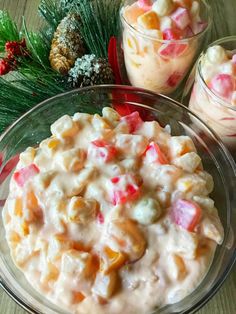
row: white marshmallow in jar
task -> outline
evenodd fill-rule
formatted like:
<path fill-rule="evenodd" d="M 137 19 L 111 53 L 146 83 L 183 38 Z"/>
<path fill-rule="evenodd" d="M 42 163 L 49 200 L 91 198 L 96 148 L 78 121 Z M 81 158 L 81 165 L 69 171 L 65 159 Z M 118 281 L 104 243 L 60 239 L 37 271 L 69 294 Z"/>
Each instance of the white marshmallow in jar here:
<path fill-rule="evenodd" d="M 124 58 L 125 74 L 122 70 L 123 81 L 128 81 L 131 85 L 151 90 L 155 92 L 167 95 L 173 94 L 177 89 L 185 77 L 192 65 L 201 45 L 201 42 L 211 25 L 212 17 L 210 8 L 204 0 L 140 0 L 136 1 L 130 0 L 126 0 L 122 8 L 120 13 L 122 29 L 122 42 L 121 47 Z"/>
<path fill-rule="evenodd" d="M 224 143 L 230 150 L 235 152 L 236 148 L 236 36 L 230 36 L 213 42 L 202 54 L 197 63 L 195 73 L 195 80 L 191 91 L 191 95 L 189 101 L 189 108 L 195 113 L 209 126 L 214 130 Z M 187 86 L 184 95 L 188 95 L 188 90 Z M 183 101 L 186 102 L 183 97 Z"/>

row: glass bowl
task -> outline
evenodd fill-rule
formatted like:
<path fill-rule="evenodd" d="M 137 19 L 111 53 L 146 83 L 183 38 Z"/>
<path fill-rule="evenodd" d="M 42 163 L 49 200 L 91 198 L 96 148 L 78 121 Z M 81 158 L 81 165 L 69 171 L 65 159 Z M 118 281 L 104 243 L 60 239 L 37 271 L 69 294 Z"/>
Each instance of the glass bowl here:
<path fill-rule="evenodd" d="M 236 107 L 231 104 L 212 91 L 208 86 L 203 77 L 203 72 L 202 72 L 206 51 L 204 51 L 198 60 L 196 65 L 187 82 L 183 96 L 183 102 L 193 111 L 201 117 L 220 137 L 229 150 L 235 153 L 236 151 L 236 143 L 235 139 L 236 135 Z M 210 44 L 207 49 L 212 46 L 219 45 L 228 50 L 235 51 L 236 47 L 236 36 L 230 36 L 218 40 Z"/>
<path fill-rule="evenodd" d="M 125 16 L 125 7 L 135 4 L 136 0 L 125 0 L 120 13 L 121 26 L 120 27 L 120 42 L 118 48 L 119 60 L 120 64 L 122 79 L 125 83 L 129 82 L 134 86 L 151 90 L 155 92 L 167 95 L 173 94 L 182 82 L 192 65 L 196 56 L 201 50 L 202 40 L 211 27 L 212 21 L 212 12 L 210 7 L 205 0 L 200 1 L 200 6 L 201 18 L 206 24 L 202 24 L 202 29 L 199 33 L 194 35 L 191 33 L 188 38 L 176 40 L 159 40 L 155 34 L 155 30 L 149 30 L 149 34 L 136 29 L 128 22 Z M 153 31 L 155 35 L 150 35 Z"/>
<path fill-rule="evenodd" d="M 219 210 L 219 214 L 225 230 L 225 236 L 223 244 L 218 247 L 210 270 L 204 279 L 194 292 L 178 303 L 166 306 L 155 311 L 155 313 L 167 314 L 174 313 L 193 313 L 206 303 L 216 292 L 225 280 L 233 265 L 236 257 L 235 244 L 236 225 L 234 224 L 236 217 L 236 197 L 234 192 L 236 183 L 236 167 L 230 154 L 215 134 L 198 118 L 185 107 L 177 102 L 167 97 L 156 94 L 152 92 L 136 88 L 123 86 L 97 86 L 73 91 L 49 99 L 38 105 L 20 118 L 11 126 L 6 131 L 0 138 L 1 165 L 0 170 L 0 210 L 8 194 L 10 177 L 17 159 L 17 155 L 29 146 L 36 146 L 45 138 L 50 135 L 50 125 L 57 119 L 65 114 L 72 115 L 76 112 L 84 112 L 92 114 L 101 113 L 103 106 L 111 106 L 122 112 L 138 110 L 143 119 L 150 120 L 157 120 L 163 126 L 168 124 L 171 128 L 173 135 L 187 135 L 192 138 L 202 159 L 204 167 L 213 176 L 215 183 L 215 188 L 212 196 L 216 203 Z M 31 313 L 39 313 L 52 314 L 59 313 L 63 314 L 67 313 L 51 303 L 33 289 L 22 273 L 14 266 L 6 240 L 1 214 L 0 223 L 0 284 L 5 290 L 18 304 Z"/>

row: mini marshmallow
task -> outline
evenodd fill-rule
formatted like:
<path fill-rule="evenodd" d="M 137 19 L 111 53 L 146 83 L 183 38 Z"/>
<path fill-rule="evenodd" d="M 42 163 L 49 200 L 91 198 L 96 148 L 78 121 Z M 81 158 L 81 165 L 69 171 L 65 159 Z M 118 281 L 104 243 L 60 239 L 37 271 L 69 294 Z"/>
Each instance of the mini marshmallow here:
<path fill-rule="evenodd" d="M 227 60 L 227 56 L 226 52 L 224 48 L 218 45 L 216 45 L 209 48 L 208 49 L 206 55 L 209 62 L 214 63 L 212 64 L 218 63 L 218 64 L 223 62 L 223 61 Z"/>
<path fill-rule="evenodd" d="M 167 29 L 172 29 L 173 23 L 172 19 L 170 17 L 166 16 L 164 18 L 163 16 L 160 20 L 160 29 L 162 32 L 166 30 Z"/>
<path fill-rule="evenodd" d="M 183 8 L 179 7 L 171 16 L 172 20 L 175 22 L 176 26 L 182 30 L 186 28 L 190 23 L 191 22 L 190 19 L 188 11 L 186 8 Z"/>
<path fill-rule="evenodd" d="M 162 17 L 169 14 L 173 9 L 174 5 L 172 0 L 158 0 L 153 4 L 152 8 L 154 12 L 155 11 L 158 15 Z"/>

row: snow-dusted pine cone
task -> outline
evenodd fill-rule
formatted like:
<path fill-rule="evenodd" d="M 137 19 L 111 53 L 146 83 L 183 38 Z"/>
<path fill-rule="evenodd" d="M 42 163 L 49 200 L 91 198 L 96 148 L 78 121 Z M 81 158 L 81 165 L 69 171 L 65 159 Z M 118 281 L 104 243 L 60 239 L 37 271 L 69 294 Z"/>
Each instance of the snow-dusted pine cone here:
<path fill-rule="evenodd" d="M 114 77 L 113 72 L 108 62 L 104 59 L 100 58 L 96 58 L 92 53 L 91 55 L 85 55 L 81 58 L 77 59 L 73 68 L 69 72 L 69 77 L 68 81 L 72 84 L 73 87 L 82 87 L 98 85 L 103 84 L 110 84 L 114 83 Z"/>
<path fill-rule="evenodd" d="M 84 44 L 79 31 L 79 22 L 80 18 L 78 14 L 70 14 L 64 18 L 58 26 L 53 38 L 51 48 L 49 59 L 50 59 L 51 67 L 58 72 L 66 75 L 70 69 L 74 66 L 75 60 L 79 57 L 83 56 L 85 52 Z"/>

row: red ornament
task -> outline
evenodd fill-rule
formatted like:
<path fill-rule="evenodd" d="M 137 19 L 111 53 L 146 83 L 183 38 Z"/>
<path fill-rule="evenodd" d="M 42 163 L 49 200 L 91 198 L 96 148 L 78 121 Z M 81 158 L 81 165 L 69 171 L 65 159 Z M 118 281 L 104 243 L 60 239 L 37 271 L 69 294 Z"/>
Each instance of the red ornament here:
<path fill-rule="evenodd" d="M 117 40 L 114 36 L 110 38 L 108 49 L 108 60 L 110 64 L 114 74 L 115 78 L 115 83 L 117 84 L 121 84 L 122 82 L 119 66 L 118 60 L 117 45 Z"/>
<path fill-rule="evenodd" d="M 10 64 L 8 59 L 1 59 L 0 62 L 0 76 L 4 75 L 8 73 L 12 70 L 12 68 Z"/>

